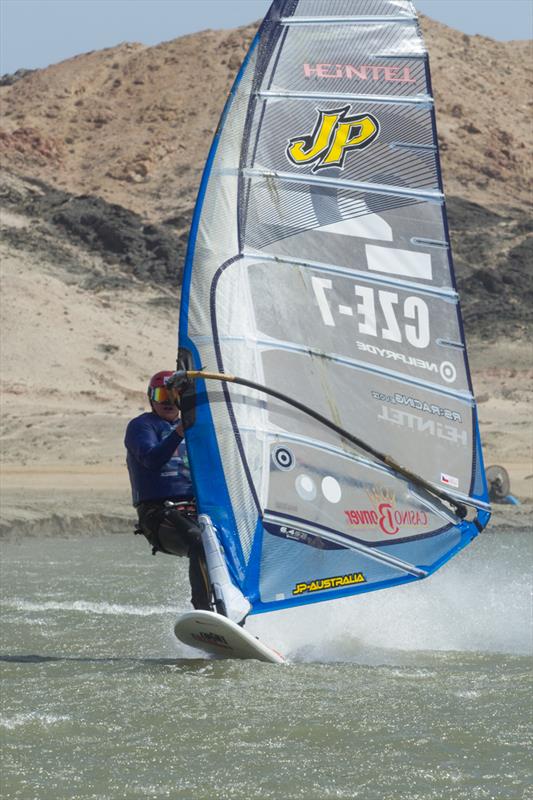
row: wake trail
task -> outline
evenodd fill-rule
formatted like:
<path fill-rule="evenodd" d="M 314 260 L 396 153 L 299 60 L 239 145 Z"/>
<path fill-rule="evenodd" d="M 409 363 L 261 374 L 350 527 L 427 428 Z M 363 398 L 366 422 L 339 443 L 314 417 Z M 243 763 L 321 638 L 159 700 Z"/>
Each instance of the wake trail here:
<path fill-rule="evenodd" d="M 81 600 L 33 602 L 20 598 L 12 598 L 0 604 L 3 608 L 26 612 L 61 611 L 100 615 L 146 617 L 170 614 L 176 615 L 176 606 L 164 605 L 141 606 L 126 604 L 117 604 L 105 602 L 94 602 Z"/>

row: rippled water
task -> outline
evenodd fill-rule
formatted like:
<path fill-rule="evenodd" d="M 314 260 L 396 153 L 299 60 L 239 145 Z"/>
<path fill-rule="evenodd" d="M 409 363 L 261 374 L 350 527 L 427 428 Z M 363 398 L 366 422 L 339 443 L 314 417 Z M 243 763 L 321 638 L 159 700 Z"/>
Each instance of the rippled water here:
<path fill-rule="evenodd" d="M 188 607 L 184 561 L 160 556 L 153 558 L 138 537 L 118 536 L 72 540 L 26 540 L 2 545 L 2 619 L 0 660 L 4 677 L 1 712 L 3 797 L 29 800 L 163 798 L 250 800 L 254 798 L 363 798 L 367 800 L 530 798 L 531 629 L 529 615 L 531 537 L 525 534 L 485 535 L 428 581 L 335 603 L 250 619 L 246 626 L 291 659 L 287 666 L 207 660 L 175 641 L 171 630 L 177 610 Z"/>

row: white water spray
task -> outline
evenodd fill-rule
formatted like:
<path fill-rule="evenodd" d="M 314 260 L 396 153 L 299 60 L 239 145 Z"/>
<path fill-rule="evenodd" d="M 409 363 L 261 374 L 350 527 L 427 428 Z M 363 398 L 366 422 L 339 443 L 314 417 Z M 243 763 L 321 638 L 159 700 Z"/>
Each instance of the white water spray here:
<path fill-rule="evenodd" d="M 524 550 L 531 549 L 531 537 L 524 533 L 509 535 L 485 534 L 469 548 L 428 579 L 393 589 L 373 592 L 329 603 L 317 604 L 275 614 L 251 617 L 247 627 L 264 641 L 296 661 L 352 661 L 365 663 L 394 662 L 404 656 L 412 661 L 413 651 L 472 651 L 526 654 L 532 651 L 531 610 L 531 579 L 525 565 L 529 561 Z"/>

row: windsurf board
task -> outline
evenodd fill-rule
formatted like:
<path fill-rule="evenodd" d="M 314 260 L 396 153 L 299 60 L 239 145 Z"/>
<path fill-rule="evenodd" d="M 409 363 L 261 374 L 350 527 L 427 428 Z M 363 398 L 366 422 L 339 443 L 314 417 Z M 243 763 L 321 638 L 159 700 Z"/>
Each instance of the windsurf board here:
<path fill-rule="evenodd" d="M 226 617 L 213 612 L 200 610 L 185 613 L 179 617 L 175 624 L 174 631 L 177 638 L 186 645 L 203 651 L 219 658 L 252 659 L 273 663 L 285 663 L 284 657 L 264 644 L 258 639 L 237 624 Z"/>

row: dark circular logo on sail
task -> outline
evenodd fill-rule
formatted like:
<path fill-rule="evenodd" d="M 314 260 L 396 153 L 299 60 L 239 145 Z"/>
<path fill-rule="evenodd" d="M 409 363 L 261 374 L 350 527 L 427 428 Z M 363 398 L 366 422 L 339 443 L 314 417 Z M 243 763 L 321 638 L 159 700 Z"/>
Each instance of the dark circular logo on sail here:
<path fill-rule="evenodd" d="M 279 446 L 274 450 L 272 455 L 275 465 L 280 469 L 286 471 L 292 470 L 295 464 L 295 459 L 290 450 L 283 446 Z"/>

